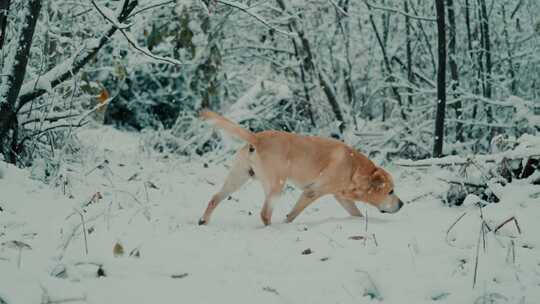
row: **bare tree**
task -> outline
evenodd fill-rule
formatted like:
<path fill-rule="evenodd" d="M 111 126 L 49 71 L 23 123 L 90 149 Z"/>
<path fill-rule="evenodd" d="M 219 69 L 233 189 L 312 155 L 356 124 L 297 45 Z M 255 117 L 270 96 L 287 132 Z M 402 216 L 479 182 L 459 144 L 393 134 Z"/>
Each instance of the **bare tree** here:
<path fill-rule="evenodd" d="M 508 60 L 508 73 L 510 77 L 510 90 L 511 94 L 516 94 L 516 89 L 517 91 L 516 85 L 515 72 L 515 68 L 512 57 L 513 56 L 512 51 L 510 44 L 510 39 L 508 31 L 508 25 L 506 13 L 506 9 L 504 4 L 502 4 L 501 7 L 503 23 L 504 27 L 503 28 L 503 33 L 507 52 Z"/>
<path fill-rule="evenodd" d="M 297 33 L 299 41 L 298 45 L 302 47 L 304 59 L 303 59 L 306 72 L 310 72 L 318 81 L 336 118 L 340 122 L 339 129 L 342 134 L 345 130 L 346 124 L 335 91 L 331 83 L 326 74 L 317 67 L 311 45 L 302 27 L 295 22 L 291 23 L 293 30 Z M 283 11 L 287 10 L 285 1 L 281 0 L 277 0 L 278 4 Z"/>
<path fill-rule="evenodd" d="M 17 160 L 17 155 L 22 151 L 24 142 L 33 136 L 27 135 L 19 139 L 19 125 L 18 116 L 23 106 L 47 93 L 47 90 L 39 86 L 22 84 L 23 82 L 30 53 L 30 48 L 33 40 L 34 32 L 41 7 L 41 0 L 32 0 L 25 4 L 26 13 L 21 21 L 12 25 L 20 27 L 15 47 L 9 48 L 17 51 L 9 54 L 4 69 L 12 69 L 6 73 L 7 82 L 0 87 L 0 153 L 4 155 L 6 160 L 14 164 Z M 96 44 L 77 55 L 72 65 L 57 65 L 40 77 L 49 80 L 52 89 L 76 74 L 87 64 L 91 61 L 119 28 L 118 24 L 112 24 L 105 32 Z M 117 20 L 121 23 L 129 18 L 130 14 L 137 5 L 137 1 L 129 0 L 124 0 Z M 59 124 L 60 128 L 71 124 Z M 36 132 L 37 136 L 44 132 Z M 15 63 L 10 67 L 9 62 Z M 59 117 L 53 117 L 55 121 Z"/>
<path fill-rule="evenodd" d="M 449 63 L 451 82 L 451 89 L 454 99 L 458 99 L 460 95 L 456 92 L 459 85 L 459 79 L 457 59 L 456 42 L 456 32 L 455 9 L 453 0 L 447 0 L 447 6 L 449 26 L 449 41 L 448 45 L 449 51 Z M 456 117 L 458 121 L 456 125 L 456 139 L 459 143 L 463 141 L 463 125 L 460 121 L 462 118 L 462 104 L 459 100 L 455 102 L 454 108 L 456 113 Z"/>
<path fill-rule="evenodd" d="M 437 109 L 435 121 L 435 136 L 433 154 L 434 157 L 442 157 L 444 133 L 445 114 L 446 102 L 446 40 L 445 9 L 444 0 L 436 0 L 437 25 L 438 41 L 438 61 L 437 84 Z"/>
<path fill-rule="evenodd" d="M 8 72 L 6 76 L 7 80 L 4 87 L 0 88 L 0 152 L 7 158 L 6 160 L 14 164 L 16 160 L 16 142 L 18 127 L 17 113 L 15 105 L 23 82 L 29 57 L 30 49 L 32 43 L 34 32 L 41 8 L 41 0 L 30 0 L 24 8 L 25 12 L 19 25 L 19 29 L 16 45 L 12 47 L 16 50 L 7 56 L 13 57 L 8 59 L 5 68 Z M 10 132 L 12 136 L 8 136 Z"/>
<path fill-rule="evenodd" d="M 4 43 L 6 34 L 7 22 L 7 18 L 11 0 L 2 0 L 4 1 L 0 1 L 0 51 L 3 47 Z"/>
<path fill-rule="evenodd" d="M 406 119 L 406 117 L 402 107 L 402 102 L 401 97 L 398 90 L 394 84 L 393 85 L 394 80 L 393 71 L 391 63 L 385 47 L 385 35 L 381 36 L 373 18 L 373 14 L 369 14 L 369 20 L 374 32 L 381 50 L 383 57 L 384 67 L 386 71 L 388 78 L 389 82 L 391 82 L 391 89 L 394 96 L 397 101 L 398 105 L 400 109 L 401 118 Z M 364 2 L 371 12 L 372 7 L 366 0 Z M 383 35 L 386 32 L 388 31 L 383 31 Z M 383 121 L 384 119 L 384 113 L 383 115 Z"/>
<path fill-rule="evenodd" d="M 492 70 L 491 49 L 490 32 L 489 27 L 489 23 L 487 9 L 485 0 L 478 0 L 479 4 L 481 24 L 481 30 L 482 38 L 481 40 L 482 44 L 483 52 L 485 56 L 485 71 L 486 75 L 483 77 L 485 84 L 485 97 L 490 98 L 492 97 L 492 89 L 491 78 Z"/>
<path fill-rule="evenodd" d="M 404 0 L 404 11 L 407 15 L 405 16 L 406 36 L 406 47 L 407 69 L 407 78 L 409 85 L 407 92 L 408 94 L 408 106 L 411 106 L 413 103 L 413 95 L 412 97 L 413 91 L 412 87 L 414 80 L 414 73 L 412 67 L 412 63 L 411 30 L 411 25 L 410 16 L 408 16 L 409 12 L 409 0 Z"/>

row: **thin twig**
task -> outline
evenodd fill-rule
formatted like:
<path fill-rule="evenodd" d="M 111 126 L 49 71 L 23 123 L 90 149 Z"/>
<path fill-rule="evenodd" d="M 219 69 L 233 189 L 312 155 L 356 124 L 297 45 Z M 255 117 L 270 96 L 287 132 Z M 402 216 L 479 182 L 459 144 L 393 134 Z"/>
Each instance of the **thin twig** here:
<path fill-rule="evenodd" d="M 365 1 L 366 5 L 370 6 L 369 7 L 374 9 L 387 11 L 400 14 L 410 18 L 413 19 L 422 21 L 437 22 L 436 18 L 425 17 L 421 16 L 412 15 L 398 9 L 393 8 L 391 7 L 387 7 L 377 6 Z"/>
<path fill-rule="evenodd" d="M 464 181 L 453 180 L 449 180 L 441 178 L 437 178 L 438 180 L 443 181 L 450 184 L 454 184 L 464 186 L 466 186 L 478 188 L 487 188 L 487 185 L 483 184 L 478 184 L 470 182 Z"/>
<path fill-rule="evenodd" d="M 130 27 L 130 25 L 125 24 L 121 24 L 118 20 L 114 20 L 112 19 L 96 4 L 94 0 L 91 0 L 91 2 L 97 11 L 110 23 L 118 29 L 121 30 L 125 29 Z"/>
<path fill-rule="evenodd" d="M 42 130 L 38 131 L 35 132 L 24 137 L 19 143 L 19 145 L 21 145 L 27 140 L 31 138 L 35 137 L 52 130 L 62 128 L 76 127 L 80 127 L 84 126 L 87 122 L 85 122 L 79 121 L 78 123 L 74 124 L 75 123 L 70 123 L 54 124 Z"/>
<path fill-rule="evenodd" d="M 485 225 L 485 226 L 488 230 L 490 233 L 492 230 L 492 229 L 487 223 L 484 218 L 482 210 L 482 206 L 479 206 L 480 215 L 481 221 L 482 219 L 482 224 Z"/>
<path fill-rule="evenodd" d="M 509 245 L 506 259 L 507 263 L 511 261 L 512 261 L 512 264 L 515 264 L 515 244 L 514 240 L 510 240 L 510 245 Z"/>
<path fill-rule="evenodd" d="M 52 300 L 49 299 L 45 304 L 55 304 L 71 302 L 86 302 L 87 300 L 86 296 L 83 296 L 79 297 L 74 297 L 66 298 L 62 299 Z"/>
<path fill-rule="evenodd" d="M 177 2 L 174 0 L 170 0 L 172 1 L 166 1 L 162 3 L 159 3 L 147 6 L 140 9 L 130 14 L 128 18 L 130 18 L 147 10 L 166 5 Z"/>
<path fill-rule="evenodd" d="M 72 18 L 76 18 L 85 14 L 91 11 L 93 9 L 89 8 L 85 10 L 84 10 L 81 12 L 75 14 L 70 17 Z"/>
<path fill-rule="evenodd" d="M 482 227 L 481 231 L 482 235 L 482 241 L 484 253 L 486 253 L 487 245 L 486 234 L 486 230 L 485 230 L 487 226 L 486 221 L 482 222 Z"/>
<path fill-rule="evenodd" d="M 381 300 L 383 299 L 379 290 L 378 289 L 371 276 L 367 271 L 363 270 L 358 270 L 357 268 L 356 272 L 359 272 L 365 274 L 366 277 L 371 285 L 372 289 L 371 291 L 372 293 L 372 297 L 373 295 L 376 299 Z M 371 290 L 365 290 L 368 292 Z"/>
<path fill-rule="evenodd" d="M 499 229 L 501 229 L 503 226 L 512 221 L 514 221 L 515 224 L 519 234 L 521 234 L 521 229 L 516 218 L 513 216 L 504 221 L 500 224 L 494 229 L 494 233 L 497 233 Z"/>
<path fill-rule="evenodd" d="M 242 11 L 251 16 L 266 26 L 274 30 L 279 33 L 292 37 L 298 36 L 295 33 L 289 32 L 284 31 L 271 25 L 263 18 L 257 14 L 250 11 L 249 8 L 240 4 L 227 1 L 223 0 L 217 0 L 217 2 L 228 6 L 236 8 Z"/>
<path fill-rule="evenodd" d="M 462 212 L 464 213 L 460 215 L 451 225 L 447 230 L 446 235 L 446 239 L 448 239 L 448 236 L 450 232 L 457 223 L 465 216 L 467 212 Z"/>
<path fill-rule="evenodd" d="M 484 228 L 483 223 L 481 225 L 481 229 L 478 238 L 476 250 L 475 264 L 474 269 L 473 283 L 472 287 L 474 288 L 476 284 L 477 279 L 478 265 L 479 259 L 480 241 L 482 232 Z"/>
<path fill-rule="evenodd" d="M 434 194 L 434 192 L 427 192 L 429 193 L 425 193 L 417 196 L 407 201 L 409 202 L 406 203 L 413 203 L 419 200 Z"/>
<path fill-rule="evenodd" d="M 86 227 L 85 223 L 84 216 L 78 209 L 74 209 L 76 213 L 77 212 L 80 215 L 82 226 L 84 238 L 85 248 L 85 252 L 87 256 L 88 254 L 88 247 L 87 236 Z"/>
<path fill-rule="evenodd" d="M 366 218 L 365 225 L 365 230 L 367 233 L 368 229 L 368 218 L 369 220 L 368 216 L 368 212 L 369 211 L 365 210 L 366 215 L 365 218 Z"/>
<path fill-rule="evenodd" d="M 341 248 L 345 248 L 346 247 L 342 245 L 342 244 L 338 242 L 333 238 L 326 234 L 322 232 L 319 232 L 319 234 L 323 235 L 325 237 L 330 241 L 336 244 Z"/>
<path fill-rule="evenodd" d="M 427 159 L 415 161 L 408 161 L 404 160 L 395 162 L 393 163 L 401 167 L 427 167 L 438 166 L 442 167 L 449 166 L 458 166 L 470 164 L 472 161 L 472 159 L 457 158 L 453 156 L 449 156 L 445 158 L 435 159 Z M 490 163 L 497 163 L 500 159 L 505 157 L 509 160 L 521 160 L 525 158 L 539 158 L 540 156 L 537 150 L 528 149 L 518 154 L 512 151 L 504 152 L 490 155 L 480 156 L 474 157 L 475 162 Z"/>
<path fill-rule="evenodd" d="M 61 247 L 62 248 L 62 252 L 60 255 L 60 259 L 62 259 L 64 254 L 68 247 L 71 241 L 75 236 L 79 228 L 82 224 L 81 222 L 80 224 L 76 224 L 69 235 L 67 237 L 63 243 Z M 100 213 L 96 214 L 88 219 L 87 221 L 93 221 L 104 215 L 104 211 Z"/>
<path fill-rule="evenodd" d="M 346 17 L 349 17 L 349 14 L 342 8 L 336 3 L 332 0 L 328 0 L 336 9 L 340 14 Z"/>
<path fill-rule="evenodd" d="M 162 57 L 154 54 L 148 50 L 143 49 L 139 46 L 138 46 L 136 42 L 131 39 L 124 29 L 129 26 L 121 26 L 116 22 L 108 17 L 97 5 L 94 0 L 90 0 L 98 12 L 109 22 L 120 31 L 120 32 L 126 39 L 129 44 L 134 48 L 145 55 L 155 60 L 161 61 L 178 66 L 184 65 L 183 63 L 175 59 L 170 58 L 166 57 Z"/>

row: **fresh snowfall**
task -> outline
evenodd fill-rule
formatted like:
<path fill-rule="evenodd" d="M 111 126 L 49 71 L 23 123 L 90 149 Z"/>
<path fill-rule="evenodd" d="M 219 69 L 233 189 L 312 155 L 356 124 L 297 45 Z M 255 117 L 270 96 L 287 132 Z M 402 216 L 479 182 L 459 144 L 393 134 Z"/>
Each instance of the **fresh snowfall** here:
<path fill-rule="evenodd" d="M 0 0 L 0 304 L 145 304 L 149 303 L 228 304 L 333 304 L 379 303 L 384 304 L 540 304 L 540 0 L 121 0 Z M 239 148 L 251 163 L 239 162 L 247 184 L 225 197 L 206 222 L 201 217 L 226 180 Z M 269 226 L 265 194 L 284 188 L 272 199 L 273 214 Z M 279 171 L 291 175 L 269 185 L 259 181 Z M 296 202 L 304 202 L 318 198 L 294 219 Z M 238 124 L 243 131 L 217 116 Z"/>

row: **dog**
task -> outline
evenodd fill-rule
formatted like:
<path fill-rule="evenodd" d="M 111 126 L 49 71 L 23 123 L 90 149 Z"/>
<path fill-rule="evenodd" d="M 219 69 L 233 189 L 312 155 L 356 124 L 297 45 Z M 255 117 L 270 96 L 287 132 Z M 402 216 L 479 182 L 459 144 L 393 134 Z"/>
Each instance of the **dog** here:
<path fill-rule="evenodd" d="M 263 225 L 270 225 L 273 207 L 272 202 L 281 192 L 287 180 L 304 191 L 286 218 L 285 222 L 291 223 L 305 208 L 324 195 L 333 195 L 339 204 L 352 216 L 359 217 L 363 216 L 355 204 L 356 201 L 362 201 L 372 205 L 384 213 L 394 213 L 400 210 L 404 204 L 394 192 L 394 183 L 390 174 L 382 168 L 377 166 L 364 155 L 342 142 L 334 139 L 303 135 L 273 130 L 254 133 L 211 111 L 204 110 L 199 113 L 201 118 L 212 123 L 217 127 L 248 143 L 237 151 L 233 165 L 220 191 L 213 195 L 198 225 L 204 225 L 209 223 L 211 215 L 220 202 L 236 191 L 251 178 L 261 182 L 265 195 L 265 199 L 260 215 Z"/>

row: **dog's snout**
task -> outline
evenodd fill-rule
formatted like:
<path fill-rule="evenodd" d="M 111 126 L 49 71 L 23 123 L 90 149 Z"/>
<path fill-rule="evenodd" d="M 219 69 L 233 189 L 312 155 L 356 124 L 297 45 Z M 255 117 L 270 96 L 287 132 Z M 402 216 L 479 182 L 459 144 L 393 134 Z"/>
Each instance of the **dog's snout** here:
<path fill-rule="evenodd" d="M 404 204 L 403 201 L 399 200 L 398 204 L 399 208 L 402 208 Z"/>

